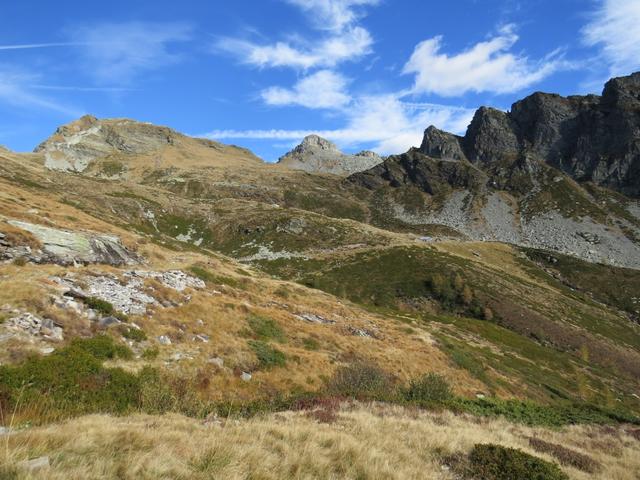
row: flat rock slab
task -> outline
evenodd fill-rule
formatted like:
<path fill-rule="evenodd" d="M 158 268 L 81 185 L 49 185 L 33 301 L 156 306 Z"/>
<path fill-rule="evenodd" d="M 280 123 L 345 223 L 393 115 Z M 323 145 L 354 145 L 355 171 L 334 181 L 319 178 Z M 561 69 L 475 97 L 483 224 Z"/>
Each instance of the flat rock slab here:
<path fill-rule="evenodd" d="M 11 220 L 7 223 L 31 233 L 42 243 L 44 252 L 51 262 L 66 265 L 77 263 L 102 263 L 116 266 L 138 264 L 139 258 L 123 246 L 117 236 L 92 234 L 92 233 L 66 231 L 15 220 Z"/>

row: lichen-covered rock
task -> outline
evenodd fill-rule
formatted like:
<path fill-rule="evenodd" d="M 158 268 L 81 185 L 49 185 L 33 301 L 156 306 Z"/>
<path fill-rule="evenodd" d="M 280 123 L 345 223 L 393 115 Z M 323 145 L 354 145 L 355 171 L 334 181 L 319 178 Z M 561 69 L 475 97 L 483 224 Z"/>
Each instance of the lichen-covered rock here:
<path fill-rule="evenodd" d="M 42 252 L 33 252 L 28 248 L 24 248 L 24 254 L 28 259 L 37 263 L 55 263 L 63 265 L 98 263 L 108 264 L 114 266 L 131 265 L 139 262 L 139 258 L 121 244 L 120 239 L 116 236 L 83 232 L 73 232 L 15 220 L 9 220 L 10 224 L 33 234 L 42 245 Z"/>

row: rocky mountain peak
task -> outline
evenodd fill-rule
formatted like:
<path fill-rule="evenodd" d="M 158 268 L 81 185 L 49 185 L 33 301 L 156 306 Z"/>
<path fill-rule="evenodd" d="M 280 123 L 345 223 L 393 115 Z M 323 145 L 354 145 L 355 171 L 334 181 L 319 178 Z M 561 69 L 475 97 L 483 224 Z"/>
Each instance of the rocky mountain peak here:
<path fill-rule="evenodd" d="M 465 159 L 482 168 L 490 169 L 504 176 L 509 168 L 521 161 L 545 163 L 564 172 L 579 182 L 592 182 L 631 196 L 640 196 L 640 71 L 629 76 L 611 79 L 605 86 L 602 96 L 593 95 L 564 97 L 557 94 L 537 92 L 513 104 L 510 113 L 484 106 L 477 110 L 463 138 L 429 127 L 420 148 L 422 153 L 439 159 L 458 160 Z"/>
<path fill-rule="evenodd" d="M 339 150 L 335 144 L 317 135 L 309 135 L 295 148 L 279 159 L 278 163 L 292 169 L 318 173 L 328 173 L 345 176 L 368 169 L 382 162 L 382 158 L 374 152 L 368 151 L 360 152 L 354 155 L 345 154 Z"/>
<path fill-rule="evenodd" d="M 106 119 L 102 120 L 90 115 L 85 115 L 79 119 L 58 128 L 53 135 L 38 146 L 34 151 L 44 153 L 46 167 L 55 170 L 83 172 L 93 160 L 107 157 L 116 154 L 142 154 L 154 152 L 168 145 L 173 145 L 183 136 L 170 128 L 124 119 Z"/>
<path fill-rule="evenodd" d="M 339 151 L 336 145 L 328 140 L 314 134 L 305 137 L 301 143 L 297 148 L 298 148 L 302 151 L 318 149 L 328 151 Z"/>

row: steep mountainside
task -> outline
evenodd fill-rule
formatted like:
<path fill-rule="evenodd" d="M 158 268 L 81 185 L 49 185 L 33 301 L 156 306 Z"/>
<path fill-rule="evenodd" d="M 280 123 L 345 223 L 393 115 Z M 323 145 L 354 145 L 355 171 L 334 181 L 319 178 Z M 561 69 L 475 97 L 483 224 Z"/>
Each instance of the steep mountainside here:
<path fill-rule="evenodd" d="M 245 149 L 221 144 L 213 141 L 188 137 L 171 129 L 125 119 L 114 119 L 100 120 L 88 115 L 57 129 L 53 135 L 35 149 L 35 153 L 43 153 L 46 167 L 52 170 L 94 174 L 108 177 L 126 175 L 131 170 L 169 168 L 173 166 L 190 167 L 223 165 L 229 162 L 238 167 L 261 163 L 261 160 Z"/>
<path fill-rule="evenodd" d="M 61 427 L 31 429 L 31 425 L 92 413 L 180 413 L 193 417 L 140 417 L 150 432 L 183 424 L 185 437 L 223 438 L 200 430 L 222 426 L 231 437 L 258 423 L 229 422 L 232 417 L 276 410 L 298 410 L 277 416 L 280 430 L 265 429 L 264 437 L 307 442 L 307 429 L 321 432 L 323 451 L 355 432 L 368 452 L 372 442 L 362 436 L 366 424 L 384 440 L 378 424 L 406 436 L 407 426 L 423 425 L 427 416 L 448 436 L 415 459 L 416 479 L 426 467 L 450 476 L 453 460 L 441 450 L 451 436 L 485 441 L 488 424 L 511 430 L 513 446 L 531 445 L 524 433 L 573 443 L 599 461 L 562 468 L 573 478 L 632 478 L 628 471 L 637 464 L 631 446 L 640 421 L 640 205 L 636 199 L 592 182 L 577 182 L 550 161 L 522 151 L 524 143 L 509 114 L 483 108 L 471 150 L 463 139 L 429 127 L 422 146 L 346 177 L 345 165 L 361 165 L 357 156 L 344 163 L 320 138 L 308 139 L 302 151 L 321 149 L 312 172 L 264 163 L 245 149 L 187 137 L 167 128 L 129 121 L 84 118 L 63 127 L 30 155 L 0 150 L 0 439 L 0 478 L 14 478 L 25 455 L 55 452 L 49 478 L 90 477 L 85 462 L 78 465 L 76 437 L 55 438 Z M 68 429 L 94 424 L 114 455 L 103 463 L 104 470 L 133 478 L 154 468 L 131 457 L 155 454 L 157 445 L 127 430 L 119 420 L 96 416 L 72 421 Z M 212 445 L 213 452 L 160 470 L 168 477 L 250 476 L 254 457 L 228 455 Z M 319 477 L 361 476 L 371 457 L 364 455 L 355 469 L 351 452 L 336 469 L 309 463 Z M 479 420 L 475 416 L 499 416 L 530 425 L 612 424 L 616 427 L 583 427 L 574 435 L 513 425 L 505 420 Z M 343 402 L 347 399 L 399 403 L 409 409 Z M 598 442 L 607 434 L 607 447 L 581 443 L 587 428 Z M 415 412 L 430 407 L 469 414 Z M 121 454 L 122 439 L 141 448 Z M 2 437 L 17 425 L 23 432 Z"/>
<path fill-rule="evenodd" d="M 278 163 L 288 168 L 318 173 L 328 173 L 345 176 L 368 169 L 382 162 L 382 158 L 373 152 L 365 151 L 352 155 L 343 154 L 334 143 L 315 135 L 311 135 L 304 138 L 301 144 L 279 159 Z"/>
<path fill-rule="evenodd" d="M 640 73 L 627 77 L 614 79 L 607 83 L 602 97 L 593 96 L 564 98 L 557 95 L 537 93 L 513 105 L 511 113 L 484 107 L 477 111 L 465 136 L 461 137 L 430 127 L 426 130 L 421 146 L 402 155 L 391 156 L 383 164 L 350 177 L 347 181 L 372 190 L 372 201 L 384 212 L 381 216 L 407 226 L 419 227 L 434 224 L 446 226 L 471 239 L 493 240 L 558 251 L 593 261 L 640 268 L 640 203 L 638 198 L 640 184 Z"/>
<path fill-rule="evenodd" d="M 606 84 L 602 96 L 573 96 L 565 98 L 558 95 L 538 92 L 514 104 L 509 113 L 489 108 L 480 108 L 476 113 L 464 137 L 459 137 L 431 128 L 425 136 L 421 149 L 423 153 L 438 158 L 469 161 L 484 168 L 490 168 L 497 163 L 502 168 L 507 168 L 515 162 L 525 158 L 546 163 L 569 175 L 578 182 L 590 182 L 635 197 L 640 196 L 640 71 L 627 77 L 614 78 Z"/>

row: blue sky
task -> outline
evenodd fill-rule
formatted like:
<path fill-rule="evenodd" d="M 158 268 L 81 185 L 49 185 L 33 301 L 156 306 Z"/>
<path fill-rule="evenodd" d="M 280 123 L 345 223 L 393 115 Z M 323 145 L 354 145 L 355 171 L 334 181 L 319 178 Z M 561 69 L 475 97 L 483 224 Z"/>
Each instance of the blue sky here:
<path fill-rule="evenodd" d="M 399 153 L 420 143 L 422 132 L 430 124 L 463 134 L 474 110 L 484 104 L 507 110 L 514 101 L 536 90 L 566 94 L 600 92 L 606 78 L 640 70 L 640 0 L 325 0 L 259 0 L 111 1 L 107 4 L 70 0 L 59 2 L 23 0 L 3 4 L 0 37 L 0 143 L 17 151 L 30 151 L 59 126 L 87 113 L 106 118 L 125 117 L 169 126 L 183 132 L 246 146 L 268 161 L 275 160 L 308 133 L 320 133 L 348 151 L 372 149 L 384 154 Z"/>

